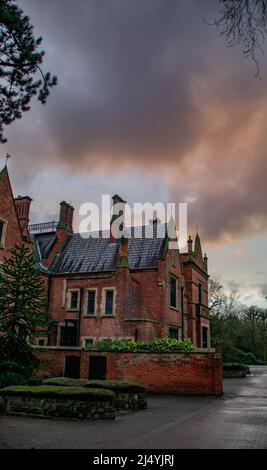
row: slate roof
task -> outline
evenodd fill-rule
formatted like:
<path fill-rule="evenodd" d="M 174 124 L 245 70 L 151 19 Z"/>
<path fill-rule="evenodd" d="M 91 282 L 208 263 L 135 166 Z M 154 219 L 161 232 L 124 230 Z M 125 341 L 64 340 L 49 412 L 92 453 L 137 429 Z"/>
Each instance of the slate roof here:
<path fill-rule="evenodd" d="M 37 251 L 38 254 L 40 259 L 44 259 L 48 257 L 50 251 L 56 240 L 56 234 L 54 231 L 53 233 L 36 234 L 34 237 L 36 243 Z"/>
<path fill-rule="evenodd" d="M 84 238 L 79 234 L 74 234 L 68 239 L 60 253 L 56 257 L 51 267 L 52 273 L 75 273 L 108 272 L 116 270 L 117 258 L 120 241 L 116 240 L 112 241 L 108 238 L 104 238 L 104 234 L 100 233 L 98 238 L 91 237 L 89 238 Z M 137 228 L 135 234 L 140 238 L 129 238 L 128 243 L 128 260 L 130 269 L 144 269 L 157 267 L 157 261 L 164 250 L 166 226 L 162 224 L 158 226 L 161 238 L 157 238 L 154 231 L 154 238 L 144 238 L 144 227 Z"/>

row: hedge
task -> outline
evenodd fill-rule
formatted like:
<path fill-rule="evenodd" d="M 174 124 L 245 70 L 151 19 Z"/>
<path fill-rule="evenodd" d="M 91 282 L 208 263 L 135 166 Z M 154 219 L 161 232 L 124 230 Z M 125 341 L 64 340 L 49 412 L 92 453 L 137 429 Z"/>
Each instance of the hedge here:
<path fill-rule="evenodd" d="M 138 384 L 128 382 L 120 381 L 106 381 L 91 380 L 86 382 L 88 383 L 84 386 L 87 388 L 93 387 L 94 388 L 101 388 L 111 390 L 115 392 L 136 393 L 144 393 L 145 391 L 145 387 Z"/>
<path fill-rule="evenodd" d="M 141 385 L 124 381 L 121 381 L 105 380 L 106 381 L 98 380 L 75 379 L 63 377 L 55 377 L 57 378 L 52 378 L 44 380 L 43 384 L 47 385 L 62 386 L 68 387 L 76 385 L 80 387 L 93 388 L 111 390 L 115 392 L 135 393 L 144 392 L 145 388 Z"/>
<path fill-rule="evenodd" d="M 2 372 L 4 373 L 0 373 L 0 388 L 4 388 L 4 387 L 16 385 L 26 385 L 27 383 L 27 381 L 23 375 L 17 372 Z"/>
<path fill-rule="evenodd" d="M 110 390 L 106 390 L 98 388 L 70 387 L 42 385 L 43 386 L 13 386 L 4 388 L 0 390 L 0 395 L 5 396 L 20 396 L 40 398 L 55 398 L 76 399 L 86 401 L 103 401 L 112 400 L 115 398 L 115 394 Z"/>
<path fill-rule="evenodd" d="M 74 386 L 83 387 L 89 381 L 86 379 L 77 379 L 65 377 L 53 377 L 51 378 L 50 378 L 43 380 L 42 385 L 64 386 Z"/>
<path fill-rule="evenodd" d="M 190 352 L 194 350 L 194 348 L 190 339 L 183 340 L 179 340 L 167 338 L 157 338 L 149 342 L 134 341 L 127 339 L 115 340 L 107 339 L 99 341 L 96 345 L 96 349 L 100 351 L 115 352 L 153 352 L 157 353 L 184 352 Z"/>
<path fill-rule="evenodd" d="M 247 365 L 239 363 L 224 363 L 223 365 L 223 369 L 226 370 L 241 370 L 239 369 L 247 370 Z"/>

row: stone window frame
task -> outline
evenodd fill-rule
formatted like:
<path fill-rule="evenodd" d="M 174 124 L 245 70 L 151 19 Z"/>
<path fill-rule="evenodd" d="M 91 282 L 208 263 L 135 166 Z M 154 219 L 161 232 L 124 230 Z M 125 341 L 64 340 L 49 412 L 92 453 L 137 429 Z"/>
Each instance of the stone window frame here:
<path fill-rule="evenodd" d="M 80 288 L 69 288 L 67 289 L 66 302 L 66 311 L 73 312 L 78 312 L 80 307 L 80 301 L 81 293 Z M 77 308 L 71 308 L 71 296 L 72 292 L 77 292 L 78 294 L 77 304 Z"/>
<path fill-rule="evenodd" d="M 5 245 L 7 229 L 8 221 L 5 219 L 1 217 L 0 216 L 0 221 L 3 225 L 2 236 L 1 234 L 0 244 L 0 248 L 5 249 Z"/>
<path fill-rule="evenodd" d="M 81 336 L 82 342 L 82 348 L 88 351 L 91 349 L 91 348 L 86 348 L 86 341 L 88 340 L 92 340 L 92 347 L 92 349 L 96 342 L 96 337 L 90 336 L 83 336 L 82 338 Z"/>
<path fill-rule="evenodd" d="M 168 337 L 171 338 L 170 334 L 170 330 L 176 330 L 178 334 L 178 338 L 176 339 L 181 340 L 182 330 L 181 332 L 181 327 L 179 326 L 174 325 L 170 324 L 169 323 L 169 328 Z"/>
<path fill-rule="evenodd" d="M 102 293 L 101 310 L 101 317 L 104 318 L 111 318 L 116 316 L 116 303 L 117 291 L 116 287 L 106 287 L 102 289 Z M 113 291 L 113 313 L 108 315 L 106 313 L 106 292 L 108 291 Z"/>
<path fill-rule="evenodd" d="M 203 305 L 203 290 L 204 286 L 202 281 L 199 280 L 198 285 L 197 302 L 199 305 Z"/>
<path fill-rule="evenodd" d="M 43 347 L 47 347 L 48 345 L 48 337 L 46 336 L 41 336 L 37 338 L 37 346 Z M 40 345 L 40 341 L 44 341 L 44 344 L 42 345 Z"/>
<path fill-rule="evenodd" d="M 96 287 L 85 288 L 85 296 L 83 308 L 83 317 L 88 318 L 93 318 L 97 316 L 98 306 L 98 288 Z M 94 314 L 89 314 L 87 313 L 88 307 L 88 292 L 89 292 L 91 291 L 95 292 L 95 309 Z"/>
<path fill-rule="evenodd" d="M 170 273 L 169 284 L 169 308 L 178 311 L 179 309 L 179 277 L 172 273 Z M 176 281 L 176 306 L 171 305 L 171 281 L 174 280 Z"/>
<path fill-rule="evenodd" d="M 206 324 L 201 323 L 201 333 L 200 331 L 201 337 L 201 348 L 209 349 L 210 347 L 210 326 L 209 326 Z M 203 329 L 204 327 L 207 331 L 207 347 L 203 346 Z"/>

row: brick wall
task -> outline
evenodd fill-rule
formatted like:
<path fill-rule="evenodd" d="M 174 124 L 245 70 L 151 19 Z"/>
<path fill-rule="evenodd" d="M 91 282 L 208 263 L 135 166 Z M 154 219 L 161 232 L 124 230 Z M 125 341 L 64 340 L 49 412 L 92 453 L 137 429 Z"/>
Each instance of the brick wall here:
<path fill-rule="evenodd" d="M 60 376 L 64 375 L 65 356 L 77 356 L 81 357 L 80 377 L 88 380 L 89 374 L 89 356 L 105 356 L 107 359 L 107 379 L 114 380 L 124 380 L 138 383 L 145 386 L 148 392 L 159 394 L 209 395 L 221 396 L 222 392 L 222 361 L 220 351 L 212 352 L 176 353 L 167 354 L 151 353 L 103 353 L 95 351 L 56 349 L 47 349 L 42 352 L 36 353 L 40 359 L 47 361 L 43 366 L 41 373 L 45 375 Z"/>
<path fill-rule="evenodd" d="M 13 200 L 13 196 L 8 175 L 6 171 L 3 171 L 0 181 L 0 220 L 6 222 L 6 231 L 4 243 L 4 246 L 0 246 L 0 262 L 2 262 L 6 256 L 9 256 L 9 250 L 14 247 L 15 244 L 21 245 L 23 241 L 22 240 L 22 235 L 18 219 L 17 217 L 15 205 Z"/>

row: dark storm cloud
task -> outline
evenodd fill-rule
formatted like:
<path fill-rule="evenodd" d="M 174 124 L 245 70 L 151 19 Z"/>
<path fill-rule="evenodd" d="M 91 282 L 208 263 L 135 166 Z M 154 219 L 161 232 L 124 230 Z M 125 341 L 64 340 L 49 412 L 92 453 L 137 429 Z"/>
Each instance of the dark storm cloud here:
<path fill-rule="evenodd" d="M 260 284 L 259 286 L 261 290 L 262 295 L 265 297 L 267 297 L 267 283 L 262 283 L 264 284 Z"/>
<path fill-rule="evenodd" d="M 183 7 L 179 7 L 177 1 L 103 1 L 79 0 L 75 2 L 67 0 L 54 0 L 41 5 L 37 2 L 24 2 L 34 9 L 33 22 L 37 23 L 40 14 L 46 18 L 53 18 L 53 22 L 44 36 L 53 41 L 55 53 L 58 57 L 58 71 L 60 84 L 46 112 L 50 125 L 51 135 L 56 141 L 58 150 L 65 162 L 73 163 L 73 155 L 79 156 L 80 163 L 84 163 L 89 166 L 99 160 L 99 155 L 103 155 L 107 158 L 117 156 L 142 162 L 144 158 L 151 159 L 151 165 L 162 159 L 162 154 L 177 155 L 178 148 L 181 156 L 190 149 L 198 137 L 199 128 L 191 124 L 197 111 L 191 92 L 191 80 L 200 68 L 205 68 L 205 56 L 200 60 L 197 50 L 198 44 L 194 35 L 194 23 L 189 6 L 190 2 L 180 2 Z M 201 15 L 198 19 L 201 28 L 206 31 Z M 189 24 L 190 35 L 186 36 L 185 31 Z"/>
<path fill-rule="evenodd" d="M 11 144 L 23 155 L 23 166 L 29 161 L 34 172 L 47 165 L 61 165 L 73 171 L 112 170 L 116 172 L 124 167 L 145 169 L 148 175 L 151 169 L 166 172 L 169 176 L 172 197 L 179 201 L 186 198 L 195 199 L 190 212 L 192 219 L 201 224 L 202 232 L 214 239 L 221 237 L 230 238 L 238 234 L 266 228 L 266 155 L 265 146 L 267 107 L 266 95 L 267 71 L 262 63 L 262 82 L 253 77 L 253 65 L 244 60 L 240 50 L 226 48 L 223 40 L 213 27 L 205 25 L 203 17 L 212 19 L 216 13 L 217 2 L 213 0 L 105 0 L 38 0 L 24 0 L 20 3 L 30 16 L 38 34 L 42 34 L 47 55 L 46 65 L 59 75 L 59 86 L 53 92 L 45 108 L 34 108 L 24 121 L 10 130 L 9 135 L 15 141 Z M 22 137 L 27 125 L 27 144 Z"/>

